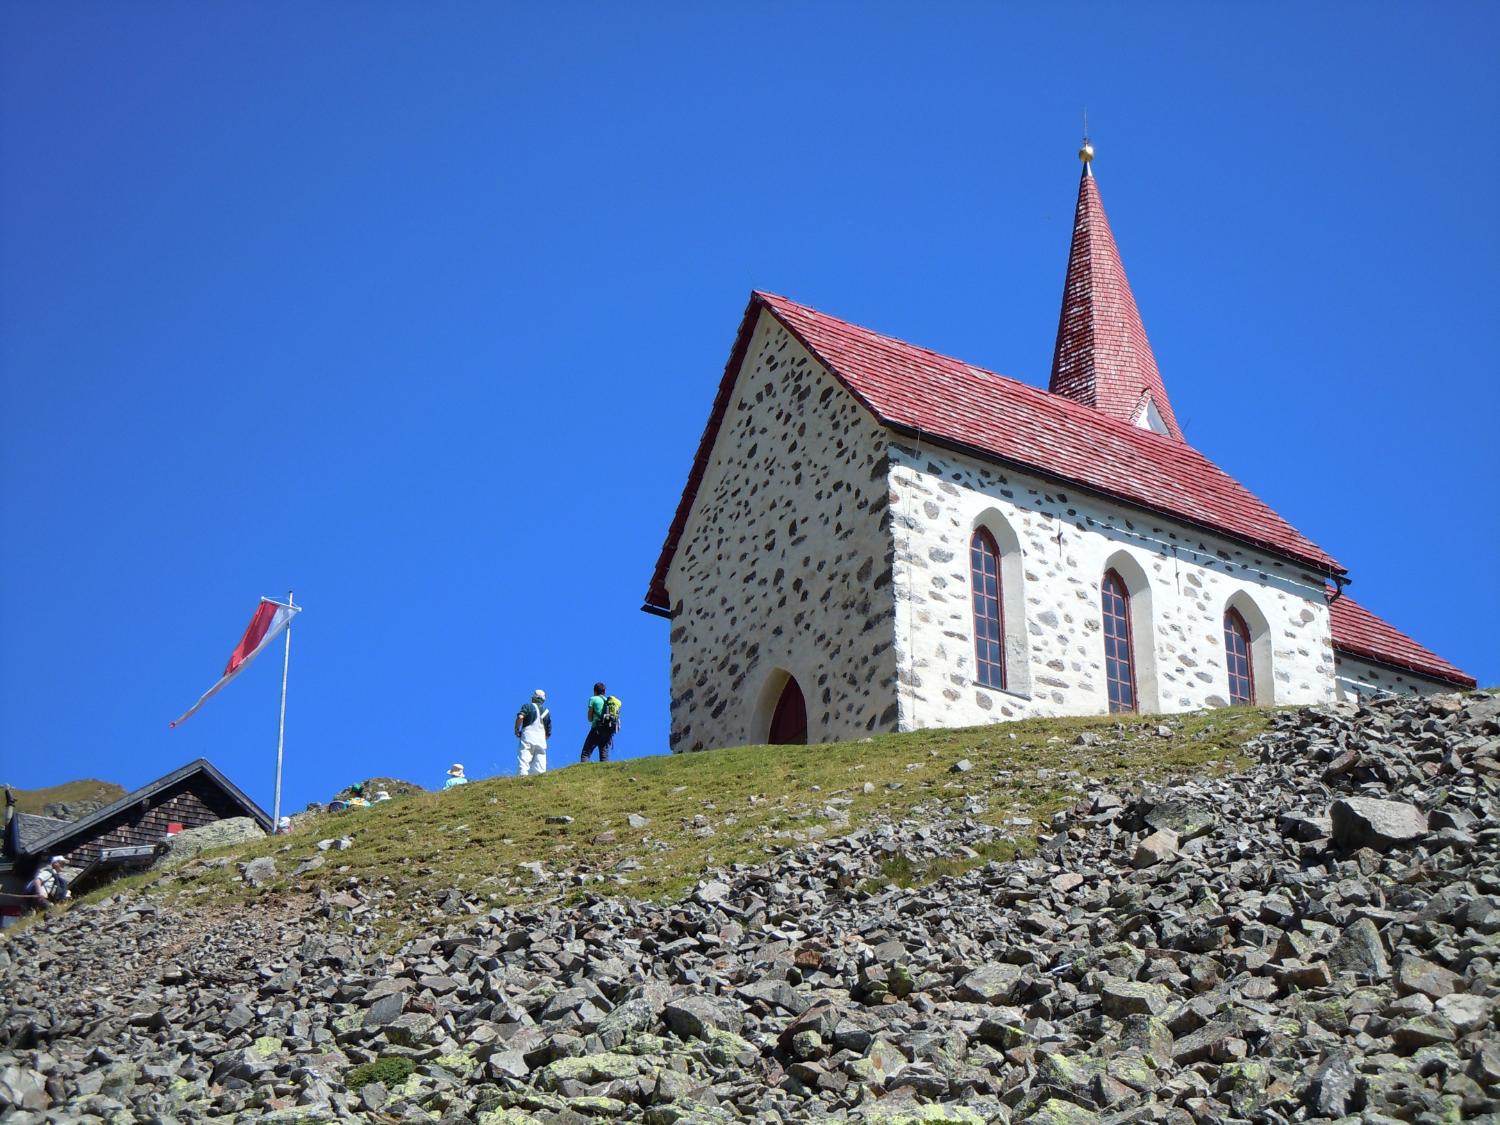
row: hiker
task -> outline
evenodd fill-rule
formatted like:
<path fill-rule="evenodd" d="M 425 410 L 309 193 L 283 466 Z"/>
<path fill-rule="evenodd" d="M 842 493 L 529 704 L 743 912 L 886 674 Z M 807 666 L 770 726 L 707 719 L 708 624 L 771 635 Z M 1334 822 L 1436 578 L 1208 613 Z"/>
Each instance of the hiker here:
<path fill-rule="evenodd" d="M 454 763 L 449 769 L 447 778 L 443 786 L 444 790 L 450 789 L 467 784 L 468 780 L 464 773 L 464 766 L 460 763 Z"/>
<path fill-rule="evenodd" d="M 283 815 L 278 822 L 277 829 L 277 834 L 288 834 L 292 829 L 292 823 L 289 815 Z"/>
<path fill-rule="evenodd" d="M 350 787 L 351 794 L 346 803 L 348 808 L 359 808 L 368 807 L 370 803 L 363 795 L 363 783 L 356 783 Z"/>
<path fill-rule="evenodd" d="M 545 773 L 547 740 L 551 733 L 551 722 L 550 711 L 545 706 L 545 692 L 538 688 L 532 695 L 531 700 L 521 708 L 515 719 L 514 730 L 518 740 L 519 774 L 524 777 L 530 773 L 533 765 L 537 774 Z"/>
<path fill-rule="evenodd" d="M 60 856 L 53 856 L 47 864 L 39 868 L 33 878 L 25 887 L 25 894 L 34 899 L 40 909 L 46 909 L 50 904 L 66 901 L 71 895 L 62 872 L 66 860 Z"/>
<path fill-rule="evenodd" d="M 613 738 L 619 727 L 620 700 L 608 694 L 604 682 L 596 682 L 587 709 L 588 732 L 580 754 L 580 763 L 588 762 L 594 749 L 598 749 L 601 764 L 608 761 Z"/>

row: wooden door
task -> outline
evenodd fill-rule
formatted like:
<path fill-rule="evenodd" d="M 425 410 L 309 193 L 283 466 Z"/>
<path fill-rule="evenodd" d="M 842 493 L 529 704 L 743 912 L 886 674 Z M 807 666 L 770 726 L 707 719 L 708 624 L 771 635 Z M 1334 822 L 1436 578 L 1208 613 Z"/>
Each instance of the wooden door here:
<path fill-rule="evenodd" d="M 803 694 L 795 678 L 788 677 L 776 706 L 770 727 L 768 742 L 774 745 L 806 744 L 808 732 L 806 708 Z"/>

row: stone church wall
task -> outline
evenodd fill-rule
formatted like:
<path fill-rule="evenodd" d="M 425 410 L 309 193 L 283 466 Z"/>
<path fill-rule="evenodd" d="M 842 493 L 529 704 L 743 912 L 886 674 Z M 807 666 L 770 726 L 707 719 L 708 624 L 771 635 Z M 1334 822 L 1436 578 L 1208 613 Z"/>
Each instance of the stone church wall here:
<path fill-rule="evenodd" d="M 1335 659 L 1338 697 L 1342 699 L 1375 698 L 1392 695 L 1430 695 L 1447 693 L 1461 690 L 1453 684 L 1427 678 L 1416 673 L 1366 661 L 1343 652 L 1337 652 Z"/>
<path fill-rule="evenodd" d="M 677 752 L 765 741 L 780 688 L 788 673 L 796 679 L 806 699 L 810 742 L 846 739 L 896 728 L 894 632 L 885 430 L 770 314 L 763 312 L 752 336 L 734 393 L 666 581 L 674 613 L 671 624 L 672 749 Z"/>
<path fill-rule="evenodd" d="M 1100 587 L 1105 569 L 1114 566 L 1129 587 L 1140 710 L 1170 712 L 1225 705 L 1228 693 L 1222 622 L 1227 605 L 1239 609 L 1251 630 L 1257 704 L 1329 701 L 1336 693 L 1329 616 L 1320 579 L 1300 568 L 1202 532 L 1029 476 L 893 438 L 890 448 L 901 729 L 967 725 L 1040 715 L 1105 713 L 1107 709 Z M 970 539 L 979 523 L 989 527 L 1000 548 L 1008 691 L 977 684 L 970 585 Z"/>

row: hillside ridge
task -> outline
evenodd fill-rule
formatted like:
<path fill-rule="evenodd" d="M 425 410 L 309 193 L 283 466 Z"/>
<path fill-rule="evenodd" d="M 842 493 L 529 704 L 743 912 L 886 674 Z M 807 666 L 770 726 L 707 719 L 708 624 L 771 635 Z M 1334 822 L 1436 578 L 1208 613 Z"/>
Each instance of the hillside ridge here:
<path fill-rule="evenodd" d="M 77 779 L 42 788 L 26 789 L 7 786 L 15 797 L 17 812 L 68 820 L 77 819 L 101 808 L 126 795 L 127 790 L 118 784 L 94 779 Z"/>
<path fill-rule="evenodd" d="M 1039 779 L 1052 766 L 999 766 L 977 731 L 935 747 L 920 738 L 867 752 L 906 758 L 918 792 L 887 790 L 895 804 L 853 812 L 849 826 L 805 839 L 760 839 L 756 858 L 690 872 L 685 895 L 669 894 L 670 882 L 576 881 L 543 860 L 529 901 L 477 879 L 467 888 L 412 872 L 435 885 L 406 903 L 363 862 L 339 874 L 337 839 L 284 838 L 258 854 L 55 913 L 0 944 L 0 973 L 13 1006 L 0 1020 L 0 1090 L 18 1121 L 147 1117 L 517 1123 L 776 1121 L 1024 1122 L 1449 1121 L 1500 1110 L 1500 1044 L 1495 1027 L 1500 915 L 1500 697 L 1480 694 L 1214 717 L 1194 775 L 1106 780 L 1096 774 L 1194 730 L 1195 717 L 1015 734 L 1016 753 L 1067 752 L 1098 767 Z M 323 864 L 239 899 L 208 875 L 251 880 L 256 865 L 303 865 L 322 856 Z M 504 792 L 554 798 L 582 780 L 502 786 L 449 809 L 467 818 Z M 1034 818 L 1013 814 L 1008 779 L 1056 784 Z M 383 921 L 414 912 L 423 929 L 402 943 Z M 1228 771 L 1216 734 L 1243 733 Z M 1032 842 L 1010 857 L 998 846 L 1025 832 Z M 613 790 L 630 774 L 593 771 Z M 952 761 L 965 738 L 979 749 Z"/>

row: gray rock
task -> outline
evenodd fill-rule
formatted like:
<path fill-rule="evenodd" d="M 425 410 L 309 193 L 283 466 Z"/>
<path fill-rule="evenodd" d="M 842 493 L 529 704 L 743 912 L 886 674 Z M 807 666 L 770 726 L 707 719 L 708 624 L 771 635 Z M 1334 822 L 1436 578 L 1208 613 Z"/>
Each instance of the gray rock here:
<path fill-rule="evenodd" d="M 216 1083 L 222 1083 L 225 1079 L 233 1078 L 254 1084 L 265 1073 L 274 1069 L 273 1064 L 261 1054 L 252 1049 L 245 1048 L 228 1051 L 216 1058 L 213 1068 L 211 1080 Z"/>
<path fill-rule="evenodd" d="M 699 902 L 706 905 L 713 905 L 726 902 L 732 893 L 732 889 L 727 883 L 716 880 L 701 882 L 694 890 L 693 897 Z"/>
<path fill-rule="evenodd" d="M 363 1027 L 376 1028 L 389 1024 L 403 1013 L 405 1006 L 405 996 L 399 992 L 389 992 L 374 999 L 365 1012 Z"/>
<path fill-rule="evenodd" d="M 310 871 L 316 870 L 324 866 L 325 861 L 322 854 L 315 854 L 297 865 L 292 872 L 292 877 L 298 877 Z"/>
<path fill-rule="evenodd" d="M 1306 1099 L 1307 1107 L 1320 1117 L 1340 1118 L 1349 1113 L 1354 1106 L 1359 1083 L 1359 1076 L 1347 1052 L 1337 1050 L 1330 1053 L 1313 1072 Z"/>
<path fill-rule="evenodd" d="M 433 1028 L 435 1022 L 432 1016 L 419 1012 L 407 1012 L 388 1021 L 382 1027 L 383 1033 L 390 1043 L 411 1047 L 425 1044 Z"/>
<path fill-rule="evenodd" d="M 671 1030 L 682 1038 L 708 1039 L 712 1030 L 738 1032 L 744 1027 L 744 1016 L 737 1006 L 718 998 L 700 994 L 678 997 L 667 1003 L 663 1010 L 664 1021 Z"/>
<path fill-rule="evenodd" d="M 1383 980 L 1389 976 L 1390 968 L 1379 932 L 1374 923 L 1369 918 L 1359 918 L 1346 928 L 1329 951 L 1328 962 L 1334 972 L 1349 972 L 1368 979 Z"/>
<path fill-rule="evenodd" d="M 1488 1026 L 1495 1017 L 1497 1006 L 1494 999 L 1463 993 L 1450 993 L 1436 1000 L 1435 1010 L 1453 1026 L 1460 1035 L 1465 1035 Z"/>
<path fill-rule="evenodd" d="M 1179 843 L 1176 833 L 1169 829 L 1157 829 L 1138 843 L 1133 856 L 1132 865 L 1138 869 L 1147 868 L 1169 860 L 1176 856 Z"/>
<path fill-rule="evenodd" d="M 799 1015 L 806 1011 L 813 1003 L 811 997 L 797 991 L 784 981 L 778 980 L 764 980 L 741 986 L 738 991 L 739 996 L 749 999 L 758 1000 L 794 1015 Z"/>
<path fill-rule="evenodd" d="M 1164 985 L 1144 982 L 1109 979 L 1100 990 L 1103 1010 L 1118 1019 L 1134 1015 L 1161 1016 L 1167 1009 L 1173 998 L 1172 990 Z"/>
<path fill-rule="evenodd" d="M 1450 995 L 1462 984 L 1462 977 L 1432 962 L 1414 955 L 1406 955 L 1401 958 L 1397 974 L 1397 988 L 1403 994 L 1420 993 L 1434 1000 Z"/>
<path fill-rule="evenodd" d="M 1353 797 L 1334 801 L 1329 810 L 1333 841 L 1336 846 L 1347 849 L 1367 847 L 1382 851 L 1410 844 L 1424 837 L 1428 831 L 1427 816 L 1413 804 L 1365 797 Z"/>
<path fill-rule="evenodd" d="M 1009 1003 L 1021 984 L 1023 973 L 1022 966 L 996 962 L 980 966 L 962 978 L 955 987 L 955 995 L 960 1000 L 993 1005 Z"/>
<path fill-rule="evenodd" d="M 258 824 L 252 817 L 234 817 L 187 829 L 167 837 L 159 847 L 159 854 L 153 865 L 154 869 L 169 869 L 177 867 L 205 850 L 254 840 L 266 836 Z"/>
<path fill-rule="evenodd" d="M 246 864 L 242 873 L 243 880 L 254 887 L 260 887 L 273 880 L 277 874 L 277 869 L 274 857 L 264 856 L 255 859 Z"/>
<path fill-rule="evenodd" d="M 918 804 L 864 809 L 859 827 L 838 826 L 864 782 L 812 798 L 788 790 L 763 858 L 694 873 L 696 891 L 671 904 L 600 894 L 594 884 L 649 862 L 651 849 L 570 869 L 562 853 L 537 860 L 535 884 L 515 868 L 486 874 L 474 887 L 429 880 L 422 894 L 396 893 L 373 871 L 319 890 L 309 911 L 298 894 L 234 901 L 138 890 L 42 916 L 0 941 L 0 1074 L 22 1067 L 41 1077 L 46 1109 L 0 1109 L 18 1121 L 381 1119 L 456 1123 L 503 1111 L 577 1125 L 606 1116 L 643 1122 L 760 1120 L 1109 1121 L 1111 1125 L 1301 1119 L 1438 1122 L 1492 1113 L 1500 1077 L 1495 1031 L 1500 895 L 1500 709 L 1477 721 L 1464 700 L 1440 697 L 1279 711 L 1246 747 L 1247 772 L 1135 784 L 1125 800 L 1106 793 L 1089 766 L 1152 728 L 1091 726 L 1071 769 L 1036 768 L 1035 781 L 1072 788 L 1079 803 L 1034 826 L 1003 783 L 1034 771 L 996 763 L 996 785 L 981 796 L 937 780 L 907 782 Z M 1321 795 L 1432 809 L 1435 830 L 1394 855 L 1332 846 L 1332 825 L 1288 823 Z M 1013 830 L 1041 831 L 1036 851 L 907 888 L 878 879 L 895 856 L 920 874 L 936 862 L 979 858 Z M 417 1064 L 413 1085 L 351 1095 L 340 1084 L 351 1068 L 384 1054 Z M 1181 831 L 1177 847 L 1146 868 L 1133 866 L 1141 831 Z M 683 831 L 730 830 L 736 815 L 684 817 Z M 492 890 L 517 904 L 482 906 Z M 303 860 L 286 840 L 286 867 Z"/>
<path fill-rule="evenodd" d="M 49 1104 L 43 1076 L 34 1070 L 18 1066 L 0 1066 L 0 1109 L 23 1110 L 45 1110 Z"/>
<path fill-rule="evenodd" d="M 1171 799 L 1156 803 L 1145 816 L 1145 823 L 1154 830 L 1168 829 L 1184 842 L 1206 834 L 1215 826 L 1217 819 L 1215 811 L 1207 805 L 1195 800 Z"/>
<path fill-rule="evenodd" d="M 599 1024 L 595 1032 L 607 1048 L 612 1050 L 639 1033 L 649 1030 L 655 1026 L 660 1008 L 647 999 L 638 998 L 622 1002 L 609 1012 Z"/>

